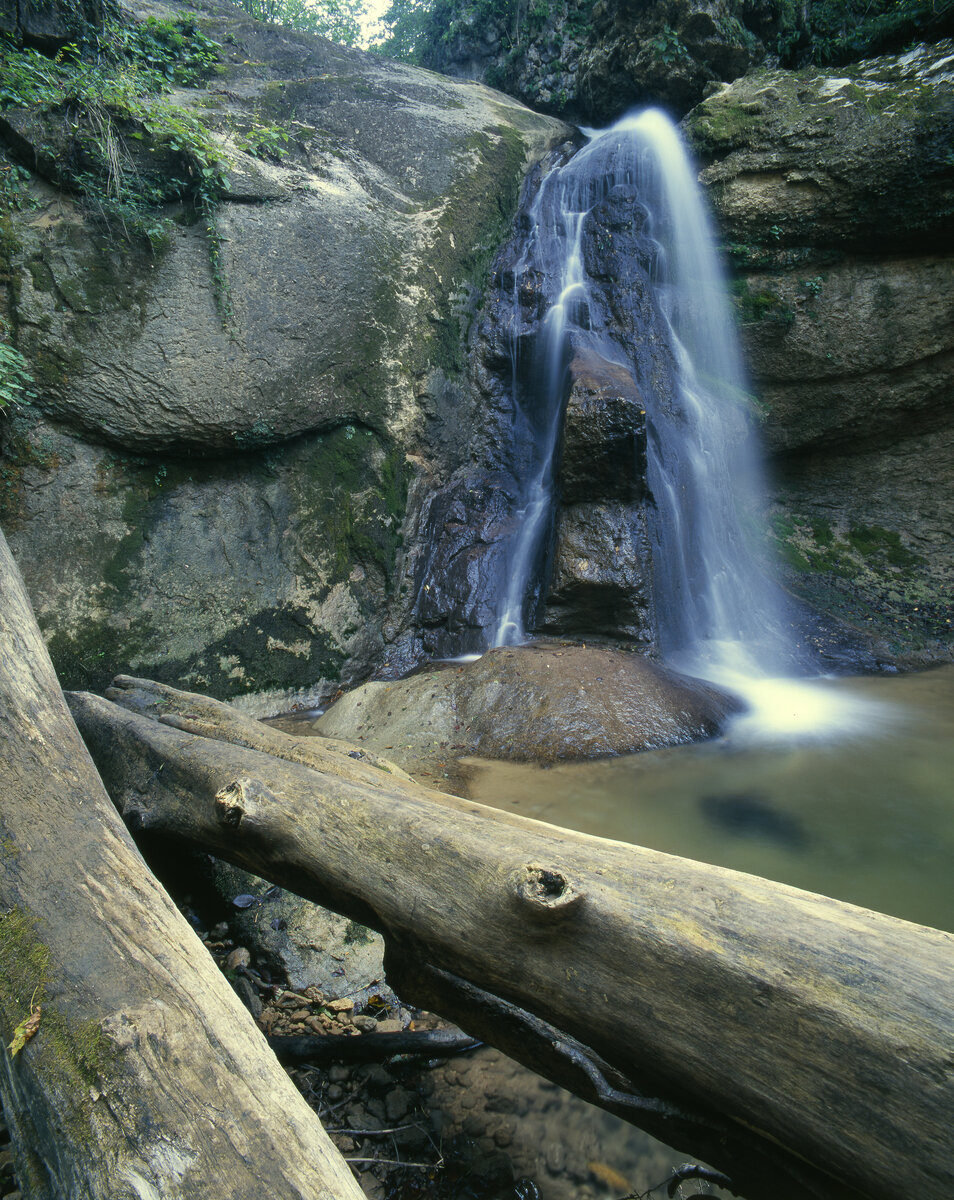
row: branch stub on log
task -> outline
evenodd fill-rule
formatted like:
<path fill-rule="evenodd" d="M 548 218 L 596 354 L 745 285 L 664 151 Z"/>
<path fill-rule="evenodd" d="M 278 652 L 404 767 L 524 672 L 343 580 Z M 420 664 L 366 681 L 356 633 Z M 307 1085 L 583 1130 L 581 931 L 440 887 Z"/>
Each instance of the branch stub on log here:
<path fill-rule="evenodd" d="M 216 817 L 220 824 L 229 828 L 237 829 L 244 819 L 264 804 L 277 802 L 275 796 L 261 782 L 247 778 L 240 778 L 230 782 L 217 791 L 214 798 Z"/>
<path fill-rule="evenodd" d="M 548 922 L 561 921 L 572 912 L 577 911 L 585 898 L 582 892 L 573 887 L 564 872 L 552 866 L 546 867 L 535 864 L 525 864 L 515 869 L 510 876 L 511 889 L 521 909 L 536 920 Z"/>

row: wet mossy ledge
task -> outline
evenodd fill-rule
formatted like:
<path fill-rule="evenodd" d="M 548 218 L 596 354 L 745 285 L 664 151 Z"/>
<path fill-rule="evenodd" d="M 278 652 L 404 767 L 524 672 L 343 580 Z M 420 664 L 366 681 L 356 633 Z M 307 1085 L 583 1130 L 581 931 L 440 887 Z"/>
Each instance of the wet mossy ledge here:
<path fill-rule="evenodd" d="M 453 391 L 465 368 L 464 344 L 496 248 L 510 227 L 524 175 L 569 129 L 501 95 L 260 22 L 218 0 L 184 6 L 128 0 L 48 69 L 44 86 L 42 52 L 6 43 L 9 86 L 0 100 L 0 337 L 20 354 L 35 382 L 35 396 L 0 427 L 0 515 L 65 687 L 101 688 L 116 671 L 129 670 L 269 709 L 315 702 L 371 671 L 410 599 L 401 572 L 426 480 L 447 470 L 443 445 L 459 436 L 453 403 L 436 416 L 427 399 L 434 388 Z M 161 79 L 149 74 L 136 48 L 144 41 L 173 44 Z M 194 38 L 176 41 L 186 23 Z"/>
<path fill-rule="evenodd" d="M 954 383 L 954 161 L 954 41 L 944 41 L 834 69 L 760 70 L 720 88 L 689 114 L 682 126 L 702 165 L 701 175 L 733 273 L 733 299 L 751 379 L 752 403 L 769 456 L 772 523 L 782 572 L 791 591 L 862 636 L 880 663 L 909 666 L 950 659 L 954 653 L 949 608 L 954 569 L 949 532 L 954 522 L 954 421 L 949 400 Z"/>

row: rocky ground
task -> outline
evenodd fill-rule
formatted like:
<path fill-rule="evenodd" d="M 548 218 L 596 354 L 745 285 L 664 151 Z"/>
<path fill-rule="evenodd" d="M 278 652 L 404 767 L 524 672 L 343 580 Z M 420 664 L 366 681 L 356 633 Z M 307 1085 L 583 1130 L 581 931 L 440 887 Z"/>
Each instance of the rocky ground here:
<path fill-rule="evenodd" d="M 558 1088 L 486 1045 L 465 1052 L 438 1056 L 398 1055 L 363 1064 L 300 1065 L 285 1068 L 351 1166 L 369 1200 L 632 1200 L 667 1195 L 667 1183 L 685 1158 L 629 1125 Z M 296 992 L 271 958 L 254 957 L 240 909 L 225 919 L 206 893 L 182 897 L 182 910 L 265 1034 L 276 1037 L 336 1036 L 348 1040 L 404 1031 L 454 1029 L 437 1015 L 403 1006 L 383 981 L 360 992 L 358 998 L 332 997 L 313 985 Z M 8 1132 L 0 1114 L 0 1200 L 24 1200 L 14 1177 Z M 706 1184 L 693 1179 L 672 1191 L 673 1197 L 708 1194 Z"/>
<path fill-rule="evenodd" d="M 642 1195 L 669 1176 L 683 1158 L 632 1127 L 552 1085 L 491 1048 L 484 1046 L 448 1057 L 395 1056 L 370 1064 L 290 1067 L 289 1073 L 357 1174 L 370 1200 L 599 1200 Z M 350 998 L 330 999 L 314 986 L 300 993 L 289 990 L 234 937 L 231 923 L 221 922 L 198 932 L 265 1033 L 274 1036 L 336 1035 L 350 1039 L 408 1030 L 451 1029 L 440 1017 L 404 1006 L 383 983 L 356 1007 Z M 700 1184 L 692 1181 L 688 1191 L 699 1192 Z M 200 919 L 187 908 L 192 923 Z"/>

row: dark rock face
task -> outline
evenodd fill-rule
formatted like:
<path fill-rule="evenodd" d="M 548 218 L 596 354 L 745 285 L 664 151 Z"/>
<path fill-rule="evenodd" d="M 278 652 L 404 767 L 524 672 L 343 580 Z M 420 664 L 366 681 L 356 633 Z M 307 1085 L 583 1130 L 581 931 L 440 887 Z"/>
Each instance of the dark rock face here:
<path fill-rule="evenodd" d="M 560 480 L 562 499 L 567 504 L 597 500 L 637 501 L 644 495 L 646 464 L 646 408 L 640 390 L 630 371 L 619 363 L 610 363 L 586 351 L 575 354 L 569 365 L 570 388 L 564 421 L 564 436 Z"/>
<path fill-rule="evenodd" d="M 954 168 L 948 151 L 954 135 L 954 42 L 845 67 L 836 76 L 816 70 L 755 73 L 709 97 L 685 119 L 685 130 L 705 165 L 701 175 L 739 276 L 735 285 L 745 347 L 764 418 L 763 434 L 774 457 L 773 521 L 786 580 L 793 591 L 859 629 L 880 660 L 914 664 L 951 656 L 950 596 L 954 581 L 954 479 L 950 467 L 954 427 L 949 399 L 954 383 Z"/>
<path fill-rule="evenodd" d="M 649 279 L 656 244 L 644 233 L 645 213 L 629 187 L 617 187 L 591 211 L 584 226 L 582 249 L 589 279 L 590 319 L 618 340 L 618 354 L 611 360 L 581 340 L 570 345 L 563 378 L 564 395 L 548 401 L 564 407 L 556 476 L 553 524 L 541 547 L 528 627 L 568 637 L 602 636 L 628 642 L 653 642 L 654 622 L 649 524 L 652 501 L 646 482 L 647 413 L 642 395 L 646 383 L 664 405 L 671 395 L 673 365 Z M 539 177 L 533 177 L 523 204 L 515 238 L 503 248 L 495 263 L 494 284 L 471 347 L 474 437 L 469 465 L 462 466 L 427 504 L 414 542 L 428 548 L 417 555 L 415 621 L 421 650 L 443 657 L 479 651 L 492 644 L 500 614 L 497 608 L 512 569 L 508 549 L 520 524 L 523 486 L 534 470 L 534 449 L 543 423 L 545 319 L 560 283 L 528 264 L 522 252 Z M 568 148 L 560 148 L 542 169 L 553 170 L 565 161 Z"/>
<path fill-rule="evenodd" d="M 53 53 L 69 43 L 77 40 L 91 29 L 101 27 L 104 17 L 117 14 L 116 5 L 107 0 L 7 0 L 0 8 L 0 31 L 7 33 L 17 41 L 40 49 L 47 53 Z"/>
<path fill-rule="evenodd" d="M 665 0 L 650 6 L 630 0 L 603 0 L 594 8 L 592 29 L 579 61 L 576 85 L 582 109 L 589 118 L 608 122 L 633 107 L 657 104 L 680 116 L 701 99 L 709 83 L 736 79 L 764 57 L 765 49 L 754 33 L 739 22 L 737 6 L 720 0 Z"/>
<path fill-rule="evenodd" d="M 424 505 L 418 537 L 422 548 L 417 575 L 417 602 L 413 613 L 424 653 L 438 658 L 483 651 L 494 623 L 497 586 L 505 567 L 507 543 L 515 532 L 516 482 L 511 473 L 465 469 L 454 476 L 448 485 L 430 495 Z"/>
<path fill-rule="evenodd" d="M 776 29 L 778 19 L 771 5 L 759 1 L 745 6 L 743 26 L 739 18 L 739 6 L 724 0 L 597 0 L 561 0 L 520 17 L 518 11 L 505 15 L 481 14 L 479 23 L 474 7 L 454 0 L 436 4 L 424 56 L 426 64 L 447 74 L 490 82 L 538 109 L 590 124 L 608 125 L 633 107 L 657 104 L 680 116 L 701 99 L 707 86 L 716 81 L 736 79 L 766 55 L 761 38 Z"/>

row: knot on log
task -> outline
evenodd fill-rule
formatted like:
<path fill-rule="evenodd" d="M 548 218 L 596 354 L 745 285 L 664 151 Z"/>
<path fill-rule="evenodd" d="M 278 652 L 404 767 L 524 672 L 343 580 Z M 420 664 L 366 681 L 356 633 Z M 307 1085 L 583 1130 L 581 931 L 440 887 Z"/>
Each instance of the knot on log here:
<path fill-rule="evenodd" d="M 522 909 L 536 919 L 546 921 L 560 920 L 579 908 L 584 899 L 584 894 L 574 888 L 564 873 L 557 868 L 527 863 L 513 871 L 510 877 L 511 890 Z"/>
<path fill-rule="evenodd" d="M 274 801 L 274 797 L 268 789 L 258 781 L 246 778 L 239 778 L 225 785 L 216 793 L 214 798 L 216 814 L 219 823 L 230 828 L 237 828 L 254 805 L 263 801 Z"/>

